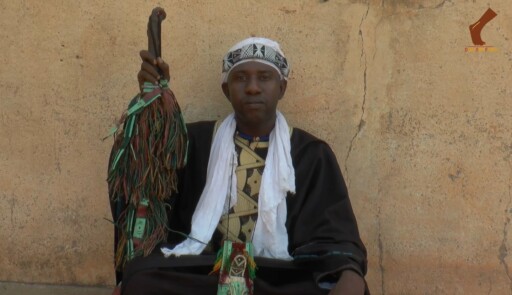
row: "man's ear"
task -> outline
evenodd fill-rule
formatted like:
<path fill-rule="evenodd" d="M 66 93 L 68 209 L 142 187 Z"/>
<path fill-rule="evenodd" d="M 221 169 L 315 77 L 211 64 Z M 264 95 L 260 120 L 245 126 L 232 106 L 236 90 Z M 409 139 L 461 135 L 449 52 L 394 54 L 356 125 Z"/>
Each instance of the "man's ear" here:
<path fill-rule="evenodd" d="M 222 83 L 222 89 L 224 94 L 229 101 L 230 99 L 229 92 L 229 88 L 227 83 Z"/>
<path fill-rule="evenodd" d="M 282 99 L 286 91 L 287 85 L 287 80 L 283 79 L 280 82 L 280 92 L 281 90 L 279 100 Z"/>

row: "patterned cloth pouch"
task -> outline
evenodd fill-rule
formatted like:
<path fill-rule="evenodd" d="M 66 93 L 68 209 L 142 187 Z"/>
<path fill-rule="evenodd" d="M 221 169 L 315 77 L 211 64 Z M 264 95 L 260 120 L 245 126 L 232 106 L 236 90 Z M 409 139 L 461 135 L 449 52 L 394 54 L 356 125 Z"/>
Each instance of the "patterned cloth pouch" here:
<path fill-rule="evenodd" d="M 252 243 L 237 243 L 227 240 L 225 240 L 222 247 L 218 253 L 216 262 L 212 273 L 219 273 L 218 295 L 253 295 L 253 280 L 255 276 L 256 265 L 254 261 Z"/>

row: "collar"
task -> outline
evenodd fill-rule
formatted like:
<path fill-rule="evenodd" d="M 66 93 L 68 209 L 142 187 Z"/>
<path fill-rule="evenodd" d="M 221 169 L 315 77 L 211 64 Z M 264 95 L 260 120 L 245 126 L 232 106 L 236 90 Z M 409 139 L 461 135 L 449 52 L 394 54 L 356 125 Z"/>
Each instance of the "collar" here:
<path fill-rule="evenodd" d="M 238 130 L 236 130 L 236 135 L 248 141 L 250 142 L 248 143 L 257 142 L 268 142 L 269 140 L 269 135 L 263 136 L 258 136 L 254 137 L 250 135 L 244 133 Z"/>

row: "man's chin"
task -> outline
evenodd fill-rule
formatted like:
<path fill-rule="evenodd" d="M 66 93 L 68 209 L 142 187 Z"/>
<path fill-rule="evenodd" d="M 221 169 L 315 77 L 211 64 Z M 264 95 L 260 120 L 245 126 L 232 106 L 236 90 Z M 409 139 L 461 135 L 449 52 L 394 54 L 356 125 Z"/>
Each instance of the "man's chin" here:
<path fill-rule="evenodd" d="M 268 123 L 272 120 L 260 114 L 258 116 L 257 114 L 253 114 L 250 116 L 246 115 L 242 116 L 236 116 L 238 126 L 246 129 L 255 130 L 259 130 L 262 126 L 266 126 L 271 125 L 273 126 L 274 122 L 270 123 Z"/>

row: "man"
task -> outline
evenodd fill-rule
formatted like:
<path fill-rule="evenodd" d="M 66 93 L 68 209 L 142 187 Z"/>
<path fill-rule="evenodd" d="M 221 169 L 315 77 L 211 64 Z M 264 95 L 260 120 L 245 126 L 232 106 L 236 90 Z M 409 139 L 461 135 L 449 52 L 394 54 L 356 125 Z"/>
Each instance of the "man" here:
<path fill-rule="evenodd" d="M 147 257 L 137 257 L 130 261 L 124 270 L 122 286 L 123 294 L 217 294 L 218 276 L 209 274 L 213 266 L 216 251 L 221 248 L 223 240 L 252 244 L 257 267 L 254 289 L 254 294 L 368 294 L 363 277 L 366 272 L 366 250 L 360 238 L 345 184 L 335 157 L 328 145 L 303 130 L 289 127 L 283 115 L 276 109 L 286 90 L 289 67 L 286 59 L 277 42 L 263 38 L 249 38 L 233 46 L 223 59 L 222 90 L 235 111 L 221 122 L 199 122 L 188 125 L 189 146 L 187 167 L 180 173 L 177 193 L 172 194 L 168 242 Z M 155 59 L 146 51 L 141 51 L 143 62 L 138 77 L 140 86 L 145 82 L 157 83 L 161 78 L 169 79 L 169 67 L 161 58 Z M 165 74 L 162 78 L 155 67 Z"/>

